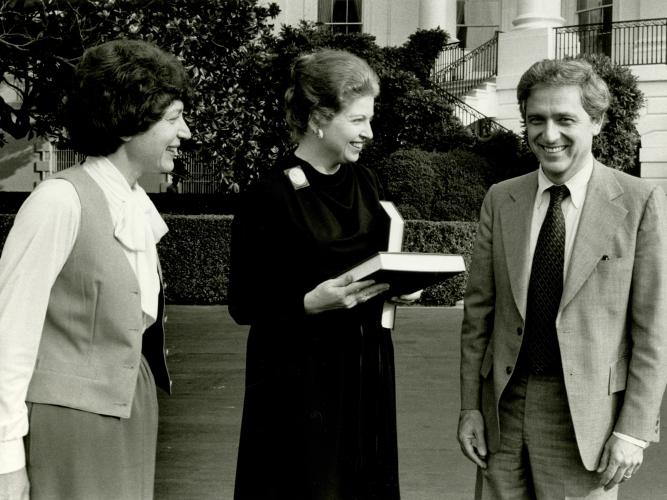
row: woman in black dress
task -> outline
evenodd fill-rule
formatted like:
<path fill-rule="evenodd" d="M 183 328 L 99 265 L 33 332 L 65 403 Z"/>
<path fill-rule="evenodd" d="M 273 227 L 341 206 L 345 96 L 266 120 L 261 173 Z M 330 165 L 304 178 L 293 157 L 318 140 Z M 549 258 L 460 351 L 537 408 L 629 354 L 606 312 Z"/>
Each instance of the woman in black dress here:
<path fill-rule="evenodd" d="M 373 171 L 355 164 L 364 145 L 372 138 L 371 122 L 375 96 L 379 93 L 378 77 L 363 60 L 345 51 L 324 50 L 298 58 L 292 70 L 292 83 L 285 96 L 287 119 L 298 147 L 284 159 L 247 194 L 233 222 L 229 312 L 238 323 L 251 325 L 247 348 L 246 390 L 235 486 L 235 500 L 399 499 L 393 346 L 390 331 L 381 327 L 380 320 L 386 285 L 370 281 L 352 282 L 350 278 L 332 279 L 362 259 L 387 247 L 388 221 L 379 203 L 381 188 Z"/>

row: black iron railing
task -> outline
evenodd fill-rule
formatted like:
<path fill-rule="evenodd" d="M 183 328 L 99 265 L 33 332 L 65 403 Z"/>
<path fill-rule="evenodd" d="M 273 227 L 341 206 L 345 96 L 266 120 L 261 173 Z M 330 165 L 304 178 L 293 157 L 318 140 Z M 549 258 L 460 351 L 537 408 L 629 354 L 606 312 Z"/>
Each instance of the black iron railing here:
<path fill-rule="evenodd" d="M 215 161 L 211 162 L 202 161 L 196 153 L 182 152 L 176 162 L 179 166 L 172 172 L 174 179 L 178 178 L 180 187 L 178 191 L 187 193 L 212 194 L 225 191 L 227 187 L 220 169 Z M 54 149 L 55 163 L 55 172 L 61 171 L 85 159 L 85 156 L 73 150 L 59 149 Z"/>
<path fill-rule="evenodd" d="M 175 179 L 178 177 L 180 187 L 179 191 L 185 193 L 212 194 L 223 192 L 227 189 L 221 169 L 216 161 L 202 161 L 196 153 L 182 152 L 176 163 L 182 162 L 177 166 L 171 174 Z"/>
<path fill-rule="evenodd" d="M 66 169 L 84 160 L 86 156 L 73 150 L 60 150 L 54 148 L 55 168 L 55 173 Z"/>
<path fill-rule="evenodd" d="M 448 67 L 460 59 L 465 55 L 465 52 L 458 41 L 446 45 L 439 55 L 435 62 L 432 74 L 434 76 L 439 74 L 443 69 Z"/>
<path fill-rule="evenodd" d="M 462 96 L 485 81 L 497 75 L 498 33 L 497 30 L 492 38 L 472 51 L 434 72 L 432 76 L 433 81 L 455 96 Z"/>
<path fill-rule="evenodd" d="M 561 59 L 568 56 L 576 56 L 582 54 L 606 54 L 616 64 L 629 65 L 667 64 L 667 18 L 651 19 L 590 24 L 555 28 L 556 36 L 556 58 Z"/>
<path fill-rule="evenodd" d="M 499 131 L 503 131 L 510 132 L 510 130 L 484 114 L 467 104 L 456 96 L 451 93 L 438 84 L 436 87 L 440 94 L 453 108 L 453 113 L 461 122 L 464 126 L 468 128 L 476 135 L 483 138 L 488 136 L 494 132 Z"/>

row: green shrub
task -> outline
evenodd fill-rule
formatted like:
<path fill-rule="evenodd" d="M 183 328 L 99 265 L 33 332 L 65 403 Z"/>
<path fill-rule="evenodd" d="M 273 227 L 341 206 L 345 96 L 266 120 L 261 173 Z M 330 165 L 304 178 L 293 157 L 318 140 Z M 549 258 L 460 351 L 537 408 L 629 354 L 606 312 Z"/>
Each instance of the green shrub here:
<path fill-rule="evenodd" d="M 402 46 L 400 57 L 400 67 L 415 74 L 425 88 L 430 85 L 429 80 L 433 64 L 443 47 L 448 43 L 450 36 L 443 29 L 437 28 L 428 30 L 419 29 L 408 37 L 408 41 Z"/>
<path fill-rule="evenodd" d="M 405 219 L 431 219 L 431 209 L 437 188 L 437 176 L 434 170 L 435 154 L 419 150 L 399 150 L 392 154 L 383 162 L 377 165 L 376 170 L 385 190 L 385 198 L 395 204 Z"/>
<path fill-rule="evenodd" d="M 511 131 L 498 130 L 486 138 L 478 140 L 472 149 L 487 160 L 488 169 L 485 176 L 487 185 L 489 185 L 533 171 L 538 167 L 537 159 L 527 145 L 524 139 Z"/>
<path fill-rule="evenodd" d="M 14 214 L 0 214 L 0 248 L 3 248 L 7 236 L 13 224 L 14 220 Z"/>
<path fill-rule="evenodd" d="M 596 158 L 607 166 L 636 175 L 639 175 L 639 150 L 641 138 L 636 126 L 640 111 L 646 100 L 637 83 L 637 78 L 628 67 L 613 63 L 608 56 L 600 54 L 590 54 L 581 57 L 591 63 L 602 79 L 607 83 L 611 96 L 611 103 L 607 115 L 607 122 L 603 127 L 601 133 L 593 139 L 593 153 Z"/>
<path fill-rule="evenodd" d="M 26 192 L 9 192 L 7 191 L 0 194 L 0 214 L 15 214 L 26 199 L 30 193 Z"/>
<path fill-rule="evenodd" d="M 385 160 L 376 164 L 376 170 L 385 190 L 385 197 L 396 204 L 405 219 L 446 220 L 474 221 L 478 219 L 480 206 L 487 189 L 486 173 L 490 168 L 485 159 L 472 151 L 457 149 L 442 153 L 431 153 L 416 149 L 396 151 Z"/>
<path fill-rule="evenodd" d="M 164 192 L 162 193 L 148 193 L 149 197 L 160 213 L 165 214 L 193 215 L 208 214 L 230 215 L 234 213 L 238 200 L 238 196 L 229 192 L 208 194 L 200 193 L 182 193 Z"/>
<path fill-rule="evenodd" d="M 420 252 L 442 252 L 463 255 L 467 268 L 469 267 L 476 234 L 476 224 L 472 222 L 440 222 L 411 220 L 406 224 L 406 228 L 403 249 L 407 251 Z M 463 299 L 467 277 L 467 271 L 443 283 L 425 289 L 419 302 L 423 305 L 453 305 Z"/>
<path fill-rule="evenodd" d="M 487 161 L 475 152 L 463 149 L 455 149 L 450 151 L 434 155 L 434 167 L 438 180 L 437 187 L 431 211 L 431 220 L 452 221 L 477 221 L 479 217 L 479 211 L 488 187 L 486 177 L 490 167 Z"/>
<path fill-rule="evenodd" d="M 165 289 L 165 298 L 169 303 L 188 304 L 218 304 L 227 302 L 227 292 L 229 277 L 229 253 L 231 234 L 230 228 L 233 217 L 229 216 L 204 215 L 198 216 L 176 215 L 164 215 L 165 221 L 169 227 L 169 231 L 158 244 L 158 248 L 165 281 L 167 285 Z"/>
<path fill-rule="evenodd" d="M 169 304 L 226 304 L 228 299 L 230 233 L 232 217 L 223 215 L 188 216 L 178 215 L 165 215 L 164 218 L 170 229 L 158 245 L 165 285 L 165 298 Z M 476 232 L 476 224 L 468 222 L 435 222 L 408 220 L 406 224 L 404 251 L 440 252 L 462 254 L 468 266 Z M 428 288 L 424 293 L 420 302 L 425 305 L 453 305 L 463 297 L 467 274 L 463 274 L 445 283 Z M 3 244 L 14 220 L 14 214 L 0 214 L 0 244 Z"/>
<path fill-rule="evenodd" d="M 429 151 L 446 151 L 472 143 L 474 138 L 471 134 L 454 115 L 452 106 L 437 91 L 429 89 L 415 89 L 398 98 L 395 104 L 396 119 L 390 121 L 389 136 L 395 139 L 397 147 L 404 149 L 417 148 Z"/>

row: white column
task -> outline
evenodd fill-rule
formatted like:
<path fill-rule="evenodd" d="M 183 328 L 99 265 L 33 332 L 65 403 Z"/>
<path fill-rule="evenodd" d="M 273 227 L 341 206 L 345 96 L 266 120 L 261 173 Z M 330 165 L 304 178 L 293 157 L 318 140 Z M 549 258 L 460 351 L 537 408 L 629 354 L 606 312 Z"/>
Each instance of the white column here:
<path fill-rule="evenodd" d="M 511 23 L 515 26 L 511 31 L 499 34 L 498 59 L 498 73 L 496 81 L 496 89 L 499 109 L 497 118 L 500 123 L 517 132 L 521 130 L 520 118 L 516 96 L 516 87 L 521 76 L 532 64 L 540 60 L 555 57 L 555 27 L 564 26 L 565 20 L 560 16 L 561 6 L 561 0 L 516 0 L 517 16 Z"/>
<path fill-rule="evenodd" d="M 542 28 L 551 28 L 564 25 L 564 19 L 560 16 L 561 4 L 560 0 L 518 0 L 517 7 L 517 17 L 513 20 L 514 30 Z"/>
<path fill-rule="evenodd" d="M 456 41 L 456 0 L 419 0 L 419 29 L 432 29 L 440 27 L 450 35 L 450 42 Z"/>

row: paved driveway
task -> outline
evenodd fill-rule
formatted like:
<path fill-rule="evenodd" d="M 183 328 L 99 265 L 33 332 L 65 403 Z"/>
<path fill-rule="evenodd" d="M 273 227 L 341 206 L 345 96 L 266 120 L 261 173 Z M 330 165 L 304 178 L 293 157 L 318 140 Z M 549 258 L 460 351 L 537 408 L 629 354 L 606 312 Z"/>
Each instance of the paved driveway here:
<path fill-rule="evenodd" d="M 244 358 L 247 328 L 235 325 L 224 306 L 168 306 L 168 335 L 169 361 L 174 384 L 172 397 L 160 396 L 161 414 L 156 486 L 156 500 L 187 500 L 231 499 L 243 394 Z M 473 498 L 475 469 L 461 456 L 455 436 L 459 401 L 459 329 L 462 317 L 461 308 L 432 308 L 412 307 L 399 309 L 394 334 L 396 362 L 400 474 L 402 500 L 467 500 Z M 650 446 L 645 457 L 645 465 L 621 491 L 621 500 L 667 500 L 667 443 Z M 667 433 L 667 405 L 663 404 L 662 432 Z"/>

